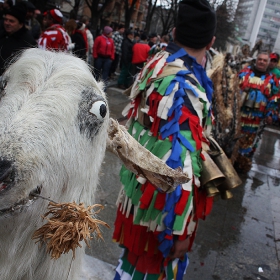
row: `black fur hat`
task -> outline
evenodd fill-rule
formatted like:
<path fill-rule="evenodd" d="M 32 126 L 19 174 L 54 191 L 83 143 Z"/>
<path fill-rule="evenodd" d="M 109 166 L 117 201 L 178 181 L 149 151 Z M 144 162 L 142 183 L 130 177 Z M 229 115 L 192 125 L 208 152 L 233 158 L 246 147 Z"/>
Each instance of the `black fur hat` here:
<path fill-rule="evenodd" d="M 205 47 L 209 43 L 210 43 L 215 33 L 216 29 L 216 13 L 211 7 L 207 0 L 184 0 L 179 3 L 179 8 L 176 27 L 175 34 L 175 40 L 187 47 L 198 49 Z"/>
<path fill-rule="evenodd" d="M 17 18 L 20 23 L 24 23 L 25 22 L 25 18 L 27 13 L 27 9 L 25 5 L 22 3 L 20 3 L 13 6 L 8 10 L 4 13 L 10 15 L 16 18 Z"/>

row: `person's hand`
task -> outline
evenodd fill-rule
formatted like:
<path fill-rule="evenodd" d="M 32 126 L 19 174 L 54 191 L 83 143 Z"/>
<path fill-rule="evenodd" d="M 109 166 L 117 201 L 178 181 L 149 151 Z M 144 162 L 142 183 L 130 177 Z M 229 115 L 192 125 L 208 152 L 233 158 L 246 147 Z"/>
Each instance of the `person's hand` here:
<path fill-rule="evenodd" d="M 189 236 L 187 239 L 180 241 L 182 240 L 176 240 L 174 243 L 172 248 L 171 249 L 169 256 L 172 259 L 179 258 L 183 258 L 187 252 L 189 247 L 190 240 Z"/>

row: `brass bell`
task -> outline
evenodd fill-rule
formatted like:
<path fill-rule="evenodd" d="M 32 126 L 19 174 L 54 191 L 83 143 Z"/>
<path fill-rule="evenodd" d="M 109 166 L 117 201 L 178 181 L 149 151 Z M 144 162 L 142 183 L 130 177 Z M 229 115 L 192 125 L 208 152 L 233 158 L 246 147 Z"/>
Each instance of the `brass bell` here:
<path fill-rule="evenodd" d="M 222 173 L 225 177 L 225 180 L 218 186 L 223 190 L 229 190 L 238 186 L 242 184 L 242 181 L 238 175 L 231 162 L 218 144 L 213 138 L 209 139 L 212 146 L 213 144 L 215 149 L 220 151 L 220 152 L 217 156 L 213 156 L 212 158 L 214 162 L 218 167 Z"/>
<path fill-rule="evenodd" d="M 207 185 L 209 182 L 213 183 L 213 186 L 216 187 L 225 181 L 225 175 L 222 173 L 206 151 L 202 150 L 202 154 L 204 155 L 205 159 L 205 161 L 202 161 L 202 170 L 201 174 L 200 179 L 201 186 Z M 212 185 L 209 185 L 209 187 L 212 187 Z"/>
<path fill-rule="evenodd" d="M 213 181 L 209 181 L 205 186 L 204 184 L 205 191 L 206 189 L 207 197 L 211 197 L 215 196 L 219 194 L 219 190 L 218 189 L 215 185 Z"/>
<path fill-rule="evenodd" d="M 228 190 L 224 191 L 221 191 L 220 194 L 222 199 L 224 200 L 231 199 L 233 196 L 233 194 Z"/>

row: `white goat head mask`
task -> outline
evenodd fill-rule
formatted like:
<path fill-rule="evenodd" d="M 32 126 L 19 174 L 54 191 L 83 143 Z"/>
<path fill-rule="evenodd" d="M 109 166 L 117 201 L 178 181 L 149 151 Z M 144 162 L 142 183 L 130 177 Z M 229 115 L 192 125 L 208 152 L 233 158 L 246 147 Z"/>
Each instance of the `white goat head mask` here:
<path fill-rule="evenodd" d="M 57 201 L 82 201 L 91 205 L 98 179 L 98 173 L 105 151 L 109 116 L 106 98 L 101 85 L 97 83 L 87 65 L 81 60 L 65 53 L 57 53 L 35 49 L 30 49 L 23 52 L 6 71 L 2 77 L 0 109 L 1 114 L 0 119 L 0 212 L 4 213 L 16 207 L 22 208 L 22 205 L 29 201 L 29 194 L 40 186 L 44 195 Z"/>

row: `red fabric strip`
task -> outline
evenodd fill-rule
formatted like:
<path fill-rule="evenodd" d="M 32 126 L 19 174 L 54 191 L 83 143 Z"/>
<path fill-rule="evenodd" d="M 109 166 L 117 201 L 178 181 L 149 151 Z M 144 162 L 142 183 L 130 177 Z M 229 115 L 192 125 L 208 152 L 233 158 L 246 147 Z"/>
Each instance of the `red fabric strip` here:
<path fill-rule="evenodd" d="M 158 192 L 157 196 L 156 197 L 154 208 L 158 210 L 163 210 L 163 209 L 165 205 L 166 193 L 164 193 Z"/>
<path fill-rule="evenodd" d="M 182 189 L 182 194 L 180 198 L 175 207 L 175 214 L 178 215 L 182 215 L 186 205 L 187 204 L 190 193 L 189 191 L 183 190 Z"/>
<path fill-rule="evenodd" d="M 151 183 L 147 182 L 146 183 L 146 187 L 143 193 L 143 194 L 140 199 L 141 205 L 140 203 L 140 208 L 143 209 L 148 209 L 149 206 L 153 196 L 154 192 L 156 189 Z"/>

